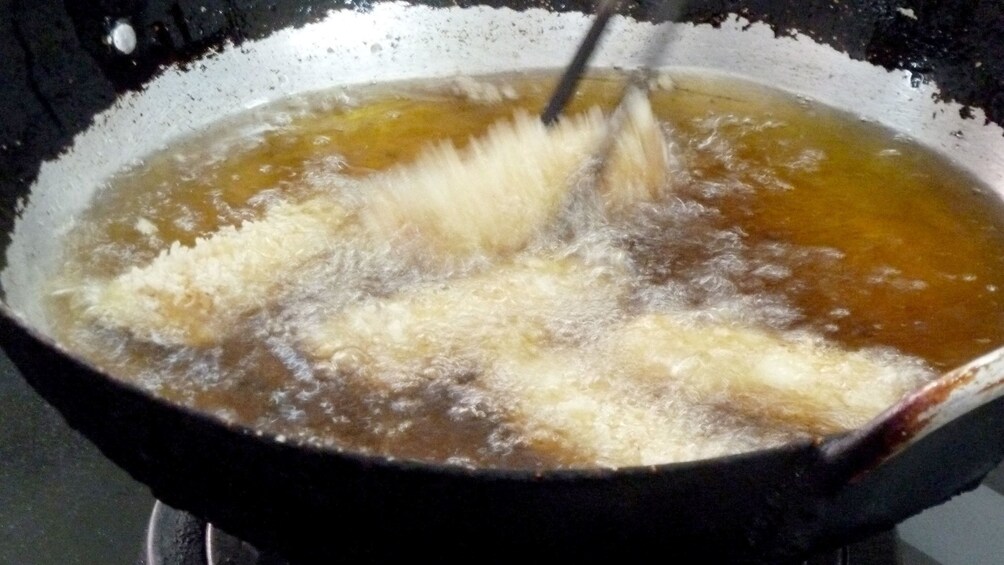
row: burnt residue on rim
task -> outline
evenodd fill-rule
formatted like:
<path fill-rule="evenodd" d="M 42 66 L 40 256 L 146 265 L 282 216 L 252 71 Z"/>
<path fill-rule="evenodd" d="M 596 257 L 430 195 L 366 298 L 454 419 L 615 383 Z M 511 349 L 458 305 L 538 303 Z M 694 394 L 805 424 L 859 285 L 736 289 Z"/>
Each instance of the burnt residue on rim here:
<path fill-rule="evenodd" d="M 982 108 L 990 122 L 1004 123 L 1004 43 L 1000 40 L 1004 29 L 1004 3 L 994 0 L 808 0 L 787 3 L 765 0 L 747 1 L 713 0 L 705 2 L 692 2 L 682 16 L 684 20 L 720 25 L 724 13 L 735 13 L 752 22 L 768 23 L 777 35 L 793 35 L 801 33 L 846 53 L 854 59 L 864 60 L 891 70 L 900 69 L 912 73 L 914 85 L 932 81 L 939 85 L 941 100 L 958 102 L 964 106 L 961 112 L 963 118 L 973 118 L 972 108 Z"/>
<path fill-rule="evenodd" d="M 940 378 L 912 394 L 875 420 L 869 426 L 847 435 L 824 446 L 823 456 L 827 473 L 821 478 L 828 487 L 856 481 L 915 439 L 920 430 L 928 424 L 937 408 L 946 402 L 952 393 L 969 384 L 977 378 L 978 369 L 968 369 Z"/>

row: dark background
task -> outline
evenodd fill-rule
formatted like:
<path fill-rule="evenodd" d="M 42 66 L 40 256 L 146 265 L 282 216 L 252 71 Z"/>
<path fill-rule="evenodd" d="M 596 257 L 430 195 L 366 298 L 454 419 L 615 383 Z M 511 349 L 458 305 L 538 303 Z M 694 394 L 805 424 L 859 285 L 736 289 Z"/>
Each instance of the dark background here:
<path fill-rule="evenodd" d="M 142 548 L 146 524 L 153 506 L 153 498 L 146 489 L 101 455 L 96 448 L 69 428 L 59 415 L 29 388 L 6 357 L 0 353 L 0 563 L 14 565 L 71 564 L 106 565 L 134 563 Z"/>

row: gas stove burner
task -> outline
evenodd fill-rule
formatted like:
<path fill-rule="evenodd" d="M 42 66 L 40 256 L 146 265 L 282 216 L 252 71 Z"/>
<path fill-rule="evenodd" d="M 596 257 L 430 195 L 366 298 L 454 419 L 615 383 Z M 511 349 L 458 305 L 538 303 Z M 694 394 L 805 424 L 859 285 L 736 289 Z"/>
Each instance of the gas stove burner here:
<path fill-rule="evenodd" d="M 207 565 L 289 565 L 288 561 L 275 554 L 260 551 L 248 543 L 226 533 L 211 524 L 207 524 L 205 537 L 206 545 Z"/>
<path fill-rule="evenodd" d="M 140 561 L 140 565 L 291 565 L 288 561 L 273 553 L 260 551 L 251 545 L 192 515 L 172 508 L 158 501 L 155 505 L 148 526 L 145 552 Z"/>
<path fill-rule="evenodd" d="M 158 501 L 155 505 L 148 525 L 145 553 L 139 565 L 292 565 L 289 561 L 274 553 L 262 551 L 190 514 L 172 508 Z M 861 542 L 823 553 L 805 561 L 802 565 L 897 565 L 901 563 L 898 548 L 898 542 L 894 531 L 889 531 Z"/>

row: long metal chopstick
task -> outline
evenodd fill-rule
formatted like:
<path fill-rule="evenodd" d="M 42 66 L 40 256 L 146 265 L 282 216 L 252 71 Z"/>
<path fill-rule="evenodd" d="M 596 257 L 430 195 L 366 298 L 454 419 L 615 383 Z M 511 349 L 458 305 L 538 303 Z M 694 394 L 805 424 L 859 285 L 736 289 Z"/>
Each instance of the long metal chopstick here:
<path fill-rule="evenodd" d="M 596 11 L 593 22 L 558 84 L 541 116 L 542 121 L 547 127 L 556 122 L 559 116 L 573 94 L 587 64 L 596 48 L 609 20 L 619 7 L 623 0 L 602 0 Z"/>

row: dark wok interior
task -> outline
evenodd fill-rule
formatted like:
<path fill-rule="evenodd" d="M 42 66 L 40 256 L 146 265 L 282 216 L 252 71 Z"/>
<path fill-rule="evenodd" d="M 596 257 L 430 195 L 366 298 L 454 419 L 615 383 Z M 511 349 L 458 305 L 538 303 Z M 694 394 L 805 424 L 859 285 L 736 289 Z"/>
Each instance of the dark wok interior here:
<path fill-rule="evenodd" d="M 32 385 L 111 459 L 150 487 L 158 498 L 216 521 L 253 540 L 282 547 L 305 559 L 323 559 L 349 540 L 369 540 L 357 556 L 375 558 L 418 552 L 461 555 L 487 546 L 500 548 L 498 555 L 522 555 L 531 550 L 563 556 L 619 556 L 652 547 L 683 552 L 690 546 L 709 542 L 727 557 L 773 562 L 879 530 L 977 483 L 1004 454 L 1004 406 L 997 401 L 948 426 L 896 461 L 847 488 L 838 489 L 829 476 L 813 474 L 820 452 L 808 444 L 700 463 L 637 470 L 557 473 L 541 477 L 517 473 L 490 474 L 384 461 L 272 442 L 149 397 L 76 361 L 5 313 L 0 319 L 1 344 Z M 167 64 L 184 64 L 230 41 L 238 43 L 322 18 L 329 9 L 368 9 L 370 1 L 332 8 L 331 2 L 224 0 L 189 1 L 89 0 L 74 2 L 0 0 L 0 243 L 6 250 L 19 201 L 26 195 L 43 161 L 56 157 L 121 93 L 141 88 Z M 937 81 L 943 98 L 981 109 L 991 121 L 1004 124 L 1004 5 L 994 0 L 893 2 L 812 0 L 799 3 L 755 0 L 692 2 L 680 12 L 656 1 L 629 2 L 626 11 L 638 18 L 658 21 L 667 17 L 715 26 L 731 13 L 770 24 L 777 35 L 802 32 L 864 61 L 910 71 L 917 82 Z M 105 42 L 110 27 L 124 18 L 138 31 L 136 51 L 124 55 Z M 490 2 L 486 5 L 588 11 L 589 2 Z M 336 517 L 350 522 L 346 529 L 331 532 Z M 265 524 L 251 510 L 265 511 L 274 518 Z M 960 450 L 958 438 L 976 438 Z M 309 544 L 319 533 L 325 547 Z M 598 533 L 583 541 L 582 531 Z M 330 516 L 319 524 L 312 516 Z"/>

